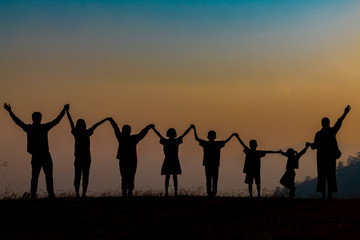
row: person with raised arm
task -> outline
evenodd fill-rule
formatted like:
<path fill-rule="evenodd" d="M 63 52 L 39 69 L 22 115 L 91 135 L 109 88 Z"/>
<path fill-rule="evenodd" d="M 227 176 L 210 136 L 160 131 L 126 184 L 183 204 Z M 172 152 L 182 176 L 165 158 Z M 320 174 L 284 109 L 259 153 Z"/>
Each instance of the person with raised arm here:
<path fill-rule="evenodd" d="M 66 111 L 71 128 L 71 132 L 75 139 L 75 152 L 74 150 L 75 159 L 74 163 L 75 171 L 74 185 L 76 194 L 76 198 L 80 196 L 79 192 L 81 177 L 82 174 L 82 186 L 83 188 L 82 197 L 86 197 L 87 187 L 88 189 L 89 176 L 89 172 L 91 163 L 90 140 L 90 136 L 93 135 L 94 130 L 100 125 L 106 121 L 111 119 L 110 118 L 106 118 L 93 125 L 90 129 L 86 129 L 86 123 L 84 119 L 78 119 L 75 126 L 70 114 L 69 110 Z"/>
<path fill-rule="evenodd" d="M 317 172 L 318 174 L 317 191 L 322 193 L 322 199 L 326 199 L 326 183 L 328 186 L 328 199 L 332 199 L 332 193 L 338 191 L 337 185 L 336 174 L 336 161 L 341 155 L 336 138 L 336 135 L 342 125 L 342 123 L 346 116 L 349 112 L 351 108 L 349 104 L 345 109 L 344 112 L 334 125 L 333 127 L 330 127 L 330 122 L 329 118 L 325 117 L 321 120 L 322 129 L 315 134 L 314 142 L 309 146 L 313 149 L 317 149 Z"/>
<path fill-rule="evenodd" d="M 289 148 L 286 152 L 284 152 L 280 150 L 280 153 L 287 158 L 286 170 L 284 174 L 280 180 L 280 183 L 284 186 L 289 189 L 289 194 L 290 198 L 294 197 L 296 188 L 295 185 L 295 175 L 296 177 L 295 170 L 299 168 L 299 160 L 303 154 L 305 154 L 310 144 L 311 143 L 307 142 L 305 147 L 298 153 L 293 148 Z"/>
<path fill-rule="evenodd" d="M 131 197 L 133 193 L 135 177 L 137 166 L 137 152 L 136 148 L 138 143 L 144 138 L 150 129 L 154 127 L 154 123 L 147 126 L 137 134 L 131 135 L 131 127 L 128 125 L 123 125 L 121 132 L 119 128 L 115 121 L 111 117 L 110 122 L 113 128 L 119 145 L 117 153 L 117 159 L 119 159 L 119 165 L 121 177 L 121 182 L 122 196 L 127 198 L 127 196 Z"/>
<path fill-rule="evenodd" d="M 217 193 L 217 188 L 219 172 L 220 160 L 220 154 L 221 150 L 225 145 L 235 134 L 235 132 L 225 140 L 221 141 L 215 141 L 216 137 L 216 133 L 214 130 L 210 130 L 207 137 L 208 141 L 199 138 L 197 134 L 196 128 L 193 124 L 192 126 L 194 130 L 194 134 L 196 141 L 198 141 L 200 146 L 203 147 L 203 165 L 205 168 L 206 183 L 207 197 L 215 197 Z"/>
<path fill-rule="evenodd" d="M 271 151 L 257 150 L 257 141 L 255 140 L 250 140 L 249 145 L 250 147 L 246 146 L 239 136 L 238 134 L 234 135 L 236 136 L 242 146 L 243 146 L 245 155 L 246 155 L 243 172 L 246 174 L 245 181 L 246 184 L 248 184 L 248 188 L 250 197 L 251 199 L 253 197 L 252 190 L 252 185 L 255 178 L 255 183 L 257 187 L 258 198 L 262 197 L 261 196 L 260 194 L 261 186 L 260 171 L 261 165 L 261 158 L 270 153 L 280 153 L 280 151 Z"/>
<path fill-rule="evenodd" d="M 53 121 L 43 124 L 41 122 L 42 118 L 42 114 L 39 112 L 34 112 L 32 115 L 33 124 L 26 124 L 17 117 L 13 112 L 10 104 L 5 103 L 4 107 L 9 113 L 14 122 L 22 129 L 27 133 L 27 152 L 32 155 L 31 163 L 32 167 L 31 187 L 30 191 L 31 195 L 31 198 L 36 198 L 37 189 L 38 185 L 38 178 L 42 167 L 44 172 L 46 181 L 46 186 L 49 198 L 55 198 L 53 180 L 53 164 L 51 156 L 49 151 L 48 136 L 48 132 L 55 126 L 60 122 L 64 115 L 66 110 L 69 109 L 69 104 L 64 105 L 63 109 L 57 117 Z"/>
<path fill-rule="evenodd" d="M 173 176 L 174 190 L 174 196 L 178 196 L 178 180 L 177 175 L 180 175 L 182 172 L 178 155 L 179 149 L 179 145 L 183 143 L 183 138 L 188 134 L 192 127 L 190 126 L 182 135 L 178 137 L 175 128 L 169 128 L 166 133 L 167 138 L 165 138 L 157 131 L 155 127 L 152 128 L 156 134 L 160 137 L 160 144 L 162 144 L 165 157 L 161 170 L 161 175 L 165 175 L 165 196 L 168 197 L 168 192 L 170 176 L 171 175 Z"/>

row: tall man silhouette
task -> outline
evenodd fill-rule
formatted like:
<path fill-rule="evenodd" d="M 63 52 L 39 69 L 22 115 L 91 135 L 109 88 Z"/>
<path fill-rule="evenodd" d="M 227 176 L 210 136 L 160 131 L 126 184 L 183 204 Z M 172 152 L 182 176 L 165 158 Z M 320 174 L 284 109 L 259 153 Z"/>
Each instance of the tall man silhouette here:
<path fill-rule="evenodd" d="M 336 135 L 340 128 L 344 119 L 350 110 L 351 108 L 349 104 L 345 109 L 343 114 L 337 121 L 333 127 L 330 127 L 330 120 L 326 117 L 321 120 L 322 129 L 316 133 L 314 141 L 315 142 L 310 145 L 312 149 L 317 149 L 317 170 L 318 174 L 317 191 L 322 193 L 322 198 L 325 200 L 326 182 L 328 186 L 328 198 L 331 199 L 332 197 L 332 192 L 338 192 L 336 177 L 336 161 L 341 155 L 340 151 L 337 144 Z"/>
<path fill-rule="evenodd" d="M 31 163 L 32 167 L 31 189 L 30 192 L 32 198 L 36 198 L 36 194 L 38 185 L 38 178 L 42 167 L 45 175 L 47 191 L 50 198 L 54 198 L 53 175 L 53 164 L 51 156 L 49 150 L 48 138 L 48 134 L 49 130 L 59 123 L 63 117 L 65 113 L 65 111 L 69 109 L 69 105 L 64 105 L 63 109 L 56 119 L 48 123 L 42 124 L 41 125 L 42 115 L 40 112 L 34 112 L 32 115 L 33 124 L 26 124 L 17 117 L 12 111 L 10 104 L 5 103 L 4 107 L 9 113 L 14 122 L 27 133 L 27 152 L 32 155 Z"/>

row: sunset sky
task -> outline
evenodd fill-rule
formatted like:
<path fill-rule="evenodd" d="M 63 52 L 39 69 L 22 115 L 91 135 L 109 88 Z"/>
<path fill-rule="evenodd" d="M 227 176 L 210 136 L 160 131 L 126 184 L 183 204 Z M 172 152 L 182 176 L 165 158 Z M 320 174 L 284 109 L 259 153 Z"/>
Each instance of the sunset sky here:
<path fill-rule="evenodd" d="M 284 149 L 294 146 L 298 151 L 308 141 L 312 141 L 316 132 L 321 128 L 320 119 L 327 115 L 333 124 L 349 103 L 353 107 L 337 137 L 343 154 L 341 160 L 346 162 L 348 156 L 360 151 L 359 125 L 360 115 L 360 1 L 323 0 L 287 1 L 106 1 L 31 1 L 1 0 L 0 5 L 0 89 L 1 105 L 6 102 L 11 104 L 15 114 L 26 123 L 31 123 L 31 112 L 38 111 L 43 112 L 43 123 L 54 119 L 66 103 L 71 103 L 70 111 L 74 119 L 84 118 L 89 126 L 110 115 L 121 125 L 130 124 L 135 134 L 152 122 L 163 135 L 169 127 L 174 127 L 180 135 L 192 123 L 196 124 L 200 138 L 206 138 L 208 130 L 215 130 L 220 141 L 236 131 L 247 144 L 252 138 L 258 140 L 259 149 Z M 8 167 L 0 167 L 0 191 L 24 192 L 29 190 L 31 173 L 30 156 L 26 151 L 26 134 L 12 122 L 6 110 L 0 111 L 0 162 L 8 162 Z M 97 129 L 91 139 L 92 162 L 89 190 L 94 192 L 119 191 L 120 175 L 116 158 L 117 143 L 110 124 L 106 123 Z M 74 159 L 74 142 L 68 121 L 65 117 L 49 134 L 50 150 L 53 158 L 55 191 L 60 192 L 73 191 Z M 138 146 L 139 162 L 135 185 L 137 190 L 163 189 L 163 176 L 159 175 L 164 156 L 158 137 L 151 132 Z M 222 192 L 243 191 L 246 187 L 242 171 L 245 157 L 240 145 L 234 138 L 222 151 L 219 186 Z M 179 178 L 179 188 L 192 189 L 206 185 L 202 162 L 202 149 L 195 140 L 192 132 L 185 138 L 179 154 L 183 173 Z M 262 160 L 262 187 L 274 190 L 285 168 L 286 158 L 273 155 Z M 297 173 L 297 180 L 303 180 L 305 176 L 316 177 L 315 151 L 309 150 L 303 158 Z M 44 190 L 44 175 L 40 174 L 40 187 Z"/>

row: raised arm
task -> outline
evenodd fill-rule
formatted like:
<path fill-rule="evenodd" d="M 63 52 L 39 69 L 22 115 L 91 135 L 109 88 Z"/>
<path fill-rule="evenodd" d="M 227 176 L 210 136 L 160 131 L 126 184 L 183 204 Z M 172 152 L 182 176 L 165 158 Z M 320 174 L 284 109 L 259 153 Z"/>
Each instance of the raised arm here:
<path fill-rule="evenodd" d="M 311 143 L 310 142 L 306 142 L 306 146 L 298 153 L 299 158 L 304 154 L 305 154 L 307 150 L 311 145 Z"/>
<path fill-rule="evenodd" d="M 182 138 L 186 136 L 193 127 L 193 125 L 192 125 L 178 138 Z"/>
<path fill-rule="evenodd" d="M 199 142 L 203 141 L 205 140 L 201 139 L 198 137 L 195 125 L 192 124 L 191 126 L 194 130 L 194 132 L 195 140 Z"/>
<path fill-rule="evenodd" d="M 46 124 L 49 129 L 53 128 L 53 127 L 59 123 L 65 114 L 65 112 L 69 110 L 69 104 L 65 104 L 67 105 L 64 105 L 63 109 L 57 117 L 58 118 L 56 118 L 52 121 Z"/>
<path fill-rule="evenodd" d="M 235 133 L 235 136 L 243 147 L 244 149 L 248 148 L 245 144 L 241 139 L 237 133 Z"/>
<path fill-rule="evenodd" d="M 152 127 L 153 130 L 156 134 L 157 135 L 162 139 L 164 138 L 157 130 L 155 127 L 156 126 Z"/>
<path fill-rule="evenodd" d="M 154 124 L 150 124 L 148 125 L 142 130 L 141 131 L 138 135 L 139 139 L 139 141 L 144 138 L 150 129 L 155 127 L 155 126 Z"/>
<path fill-rule="evenodd" d="M 236 136 L 236 133 L 234 133 L 228 137 L 224 142 L 226 143 L 230 141 L 232 137 Z"/>
<path fill-rule="evenodd" d="M 71 116 L 69 110 L 66 110 L 66 113 L 71 127 L 72 132 L 75 128 L 75 126 Z"/>
<path fill-rule="evenodd" d="M 109 120 L 110 122 L 110 117 L 106 118 L 100 121 L 95 124 L 89 129 L 90 131 L 94 131 L 95 129 L 106 121 Z"/>
<path fill-rule="evenodd" d="M 343 121 L 344 120 L 346 116 L 349 112 L 351 108 L 351 107 L 349 104 L 345 109 L 343 114 L 342 115 L 337 121 L 334 125 L 333 128 L 333 130 L 337 133 L 341 126 Z"/>
<path fill-rule="evenodd" d="M 116 136 L 118 139 L 121 135 L 121 132 L 116 122 L 111 118 L 109 118 L 109 120 L 114 130 Z"/>
<path fill-rule="evenodd" d="M 4 106 L 4 107 L 9 113 L 14 122 L 21 128 L 25 131 L 26 131 L 26 129 L 27 125 L 16 116 L 12 111 L 10 104 L 5 103 Z"/>

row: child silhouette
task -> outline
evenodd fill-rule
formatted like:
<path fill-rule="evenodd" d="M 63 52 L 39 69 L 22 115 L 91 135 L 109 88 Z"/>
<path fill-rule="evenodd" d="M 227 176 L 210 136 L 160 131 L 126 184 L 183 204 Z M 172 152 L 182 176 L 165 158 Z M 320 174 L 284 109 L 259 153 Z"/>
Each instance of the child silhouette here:
<path fill-rule="evenodd" d="M 298 153 L 294 150 L 295 149 L 289 148 L 284 154 L 284 152 L 280 150 L 280 153 L 288 158 L 286 166 L 286 170 L 280 181 L 280 183 L 284 186 L 289 189 L 289 192 L 290 198 L 294 197 L 296 188 L 295 187 L 295 169 L 298 169 L 299 165 L 299 160 L 304 153 L 306 152 L 310 145 L 309 141 L 308 143 L 307 141 L 305 148 Z"/>
<path fill-rule="evenodd" d="M 86 197 L 87 187 L 88 187 L 89 173 L 91 161 L 90 144 L 90 136 L 93 135 L 94 130 L 100 125 L 104 123 L 106 120 L 110 120 L 110 118 L 107 118 L 98 122 L 88 129 L 86 129 L 86 124 L 84 119 L 78 119 L 75 126 L 70 114 L 69 110 L 66 111 L 71 128 L 71 132 L 75 139 L 75 152 L 74 150 L 75 159 L 74 163 L 75 169 L 74 188 L 75 186 L 76 197 L 80 197 L 79 192 L 81 178 L 81 174 L 83 176 L 83 180 L 82 184 L 83 188 L 82 197 Z"/>
<path fill-rule="evenodd" d="M 234 132 L 230 137 L 223 141 L 215 141 L 216 137 L 216 132 L 212 130 L 208 132 L 208 136 L 207 137 L 209 141 L 203 140 L 198 137 L 196 129 L 194 125 L 192 125 L 194 132 L 195 138 L 203 148 L 204 155 L 203 156 L 203 166 L 205 166 L 206 184 L 207 193 L 208 197 L 212 197 L 216 196 L 220 162 L 220 154 L 221 148 L 223 148 L 228 141 L 236 134 Z"/>
<path fill-rule="evenodd" d="M 179 145 L 183 143 L 183 137 L 187 135 L 191 129 L 190 126 L 182 135 L 178 137 L 175 129 L 173 128 L 168 129 L 166 135 L 169 138 L 165 138 L 155 129 L 157 128 L 153 127 L 154 132 L 160 137 L 160 144 L 162 144 L 165 157 L 162 167 L 161 171 L 161 175 L 165 175 L 165 196 L 168 196 L 168 191 L 170 175 L 174 176 L 173 177 L 174 187 L 174 196 L 177 196 L 178 192 L 178 182 L 177 175 L 180 175 L 182 173 L 179 159 L 178 154 L 179 149 Z"/>
<path fill-rule="evenodd" d="M 147 126 L 137 134 L 131 135 L 131 127 L 128 125 L 123 125 L 121 132 L 119 128 L 115 121 L 111 117 L 110 122 L 114 130 L 119 145 L 118 146 L 117 159 L 119 159 L 119 165 L 121 177 L 122 196 L 127 198 L 127 196 L 131 197 L 133 192 L 134 186 L 135 177 L 137 166 L 137 152 L 136 148 L 138 143 L 145 137 L 148 131 L 155 125 L 151 124 Z"/>
<path fill-rule="evenodd" d="M 252 185 L 255 178 L 255 183 L 257 186 L 258 197 L 260 198 L 261 182 L 260 176 L 261 158 L 270 153 L 280 153 L 280 151 L 269 151 L 257 150 L 257 141 L 252 139 L 249 143 L 250 148 L 244 144 L 244 143 L 240 138 L 238 134 L 236 134 L 236 136 L 242 146 L 243 146 L 245 155 L 246 155 L 243 172 L 246 173 L 245 182 L 248 186 L 249 194 L 251 198 L 253 197 L 252 190 Z"/>

